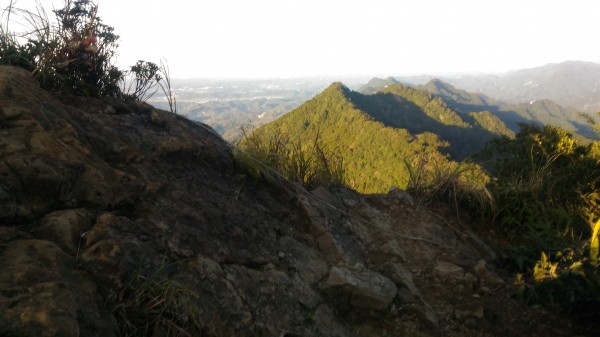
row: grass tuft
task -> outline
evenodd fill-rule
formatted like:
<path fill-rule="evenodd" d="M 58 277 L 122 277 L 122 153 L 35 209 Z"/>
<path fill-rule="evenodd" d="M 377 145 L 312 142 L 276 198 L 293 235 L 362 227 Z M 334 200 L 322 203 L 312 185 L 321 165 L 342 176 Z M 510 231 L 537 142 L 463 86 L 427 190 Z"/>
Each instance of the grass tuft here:
<path fill-rule="evenodd" d="M 145 274 L 139 271 L 135 272 L 127 283 L 118 294 L 109 298 L 109 302 L 118 303 L 113 307 L 112 312 L 119 325 L 119 334 L 124 337 L 143 336 L 151 336 L 160 330 L 160 335 L 169 336 L 193 336 L 186 330 L 190 325 L 194 325 L 195 310 L 190 303 L 190 299 L 196 296 L 194 292 L 175 280 L 169 277 L 167 271 L 173 264 L 163 264 L 158 270 L 149 274 Z"/>
<path fill-rule="evenodd" d="M 242 128 L 242 138 L 238 143 L 237 160 L 253 177 L 273 178 L 270 170 L 274 170 L 289 180 L 298 182 L 308 189 L 313 189 L 319 186 L 330 187 L 344 186 L 344 179 L 343 160 L 325 145 L 322 142 L 318 134 L 312 141 L 305 143 L 295 140 L 281 130 L 268 134 L 261 129 L 251 132 L 246 128 Z"/>

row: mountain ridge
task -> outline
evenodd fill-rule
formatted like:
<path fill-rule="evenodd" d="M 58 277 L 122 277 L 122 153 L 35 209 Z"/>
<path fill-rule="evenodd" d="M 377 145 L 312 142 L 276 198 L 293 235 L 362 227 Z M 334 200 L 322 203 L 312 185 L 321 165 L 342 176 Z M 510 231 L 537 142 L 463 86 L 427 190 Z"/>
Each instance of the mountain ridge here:
<path fill-rule="evenodd" d="M 264 144 L 272 143 L 271 139 L 289 138 L 301 144 L 311 144 L 316 140 L 329 147 L 328 151 L 338 153 L 343 163 L 344 182 L 361 193 L 383 193 L 393 186 L 406 188 L 411 170 L 427 162 L 430 170 L 460 165 L 456 162 L 483 148 L 486 141 L 502 135 L 511 136 L 510 132 L 499 119 L 489 114 L 465 114 L 461 116 L 449 108 L 438 98 L 425 91 L 400 84 L 388 85 L 387 91 L 371 95 L 365 95 L 351 90 L 339 82 L 335 82 L 317 96 L 272 122 L 257 128 L 253 134 Z"/>
<path fill-rule="evenodd" d="M 413 77 L 399 76 L 395 77 L 397 81 L 410 83 L 414 85 L 422 85 L 434 78 L 439 78 L 446 82 L 464 90 L 475 93 L 481 93 L 507 103 L 527 103 L 533 100 L 550 99 L 565 107 L 571 107 L 586 113 L 594 113 L 600 110 L 600 63 L 583 61 L 565 61 L 558 63 L 551 63 L 537 67 L 519 69 L 500 74 L 465 75 L 459 76 L 444 76 L 426 75 Z"/>

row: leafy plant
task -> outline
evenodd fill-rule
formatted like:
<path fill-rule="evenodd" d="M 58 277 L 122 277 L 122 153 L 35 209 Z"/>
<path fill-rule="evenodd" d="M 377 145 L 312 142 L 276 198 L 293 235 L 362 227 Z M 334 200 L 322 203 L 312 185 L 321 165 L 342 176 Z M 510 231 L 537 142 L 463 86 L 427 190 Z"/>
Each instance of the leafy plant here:
<path fill-rule="evenodd" d="M 521 272 L 516 283 L 521 294 L 528 303 L 544 303 L 560 311 L 571 314 L 582 323 L 582 331 L 593 334 L 600 332 L 595 315 L 590 313 L 600 311 L 600 279 L 598 271 L 598 238 L 600 211 L 600 189 L 600 162 L 594 152 L 594 145 L 581 145 L 567 132 L 551 126 L 540 127 L 532 125 L 522 125 L 521 130 L 514 139 L 503 138 L 491 143 L 489 147 L 496 158 L 493 172 L 496 177 L 490 186 L 497 208 L 494 221 L 505 235 L 503 261 L 506 266 Z"/>
<path fill-rule="evenodd" d="M 551 255 L 542 252 L 540 258 L 536 263 L 530 276 L 518 274 L 514 285 L 517 287 L 517 294 L 526 302 L 531 304 L 542 303 L 560 312 L 571 315 L 579 324 L 578 328 L 582 333 L 593 335 L 600 333 L 600 325 L 597 320 L 597 313 L 600 308 L 600 273 L 597 264 L 591 263 L 588 259 L 581 259 L 581 252 L 568 248 Z"/>
<path fill-rule="evenodd" d="M 159 72 L 159 68 L 156 64 L 139 60 L 135 65 L 131 67 L 127 75 L 123 77 L 122 82 L 123 80 L 122 91 L 128 96 L 143 100 L 154 95 L 158 89 L 158 85 L 161 79 Z"/>

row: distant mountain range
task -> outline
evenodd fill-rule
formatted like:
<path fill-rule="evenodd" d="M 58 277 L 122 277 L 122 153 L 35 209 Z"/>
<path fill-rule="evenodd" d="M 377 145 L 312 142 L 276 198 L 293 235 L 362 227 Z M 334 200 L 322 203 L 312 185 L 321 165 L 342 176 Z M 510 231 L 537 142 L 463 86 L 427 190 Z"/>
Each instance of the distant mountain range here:
<path fill-rule="evenodd" d="M 600 64 L 585 62 L 571 61 L 534 68 L 518 70 L 502 75 L 492 75 L 449 77 L 424 76 L 376 78 L 361 86 L 368 78 L 344 78 L 343 82 L 363 94 L 371 94 L 384 89 L 386 85 L 403 84 L 426 90 L 436 98 L 440 98 L 447 107 L 465 119 L 469 113 L 487 112 L 503 121 L 506 127 L 515 132 L 520 122 L 556 125 L 576 134 L 590 138 L 596 136 L 579 116 L 579 112 L 586 111 L 591 114 L 600 110 Z M 173 81 L 180 114 L 209 124 L 227 139 L 234 140 L 240 136 L 240 126 L 258 126 L 269 122 L 297 107 L 324 90 L 331 82 L 340 80 L 333 78 L 307 78 L 303 79 L 237 80 L 198 79 Z M 158 95 L 150 102 L 158 107 L 165 108 L 164 97 Z"/>
<path fill-rule="evenodd" d="M 551 99 L 562 106 L 576 109 L 583 112 L 592 113 L 600 111 L 600 64 L 596 63 L 579 61 L 567 61 L 562 63 L 550 64 L 539 67 L 518 70 L 499 75 L 484 75 L 451 77 L 428 76 L 427 75 L 406 77 L 400 76 L 394 78 L 400 82 L 421 85 L 434 78 L 439 77 L 444 81 L 457 87 L 471 92 L 480 93 L 508 103 L 526 103 L 536 100 Z"/>

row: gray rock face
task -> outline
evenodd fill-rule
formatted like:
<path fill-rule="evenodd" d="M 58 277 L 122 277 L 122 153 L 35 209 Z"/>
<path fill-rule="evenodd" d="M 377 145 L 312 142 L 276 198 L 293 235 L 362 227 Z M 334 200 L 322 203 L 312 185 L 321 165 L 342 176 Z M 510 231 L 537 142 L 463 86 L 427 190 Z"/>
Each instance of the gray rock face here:
<path fill-rule="evenodd" d="M 349 303 L 354 306 L 362 308 L 378 310 L 383 310 L 387 309 L 397 294 L 397 287 L 392 281 L 378 273 L 367 270 L 354 272 L 348 269 L 339 267 L 332 267 L 329 272 L 329 276 L 323 287 L 324 291 L 330 293 L 339 293 L 349 297 Z"/>

